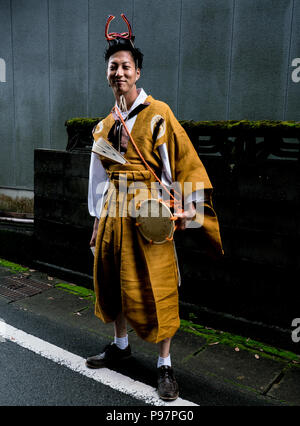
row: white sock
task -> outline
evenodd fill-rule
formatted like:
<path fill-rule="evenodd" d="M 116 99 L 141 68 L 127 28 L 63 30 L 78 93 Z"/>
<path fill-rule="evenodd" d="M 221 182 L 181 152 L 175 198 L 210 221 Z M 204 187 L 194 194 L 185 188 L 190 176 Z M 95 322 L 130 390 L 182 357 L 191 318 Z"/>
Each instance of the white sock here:
<path fill-rule="evenodd" d="M 118 348 L 123 350 L 124 349 L 128 346 L 128 335 L 127 335 L 124 337 L 119 338 L 115 336 L 114 338 L 114 342 Z"/>
<path fill-rule="evenodd" d="M 161 367 L 163 365 L 167 365 L 171 367 L 171 358 L 169 353 L 168 357 L 160 357 L 160 356 L 158 357 L 157 368 Z"/>

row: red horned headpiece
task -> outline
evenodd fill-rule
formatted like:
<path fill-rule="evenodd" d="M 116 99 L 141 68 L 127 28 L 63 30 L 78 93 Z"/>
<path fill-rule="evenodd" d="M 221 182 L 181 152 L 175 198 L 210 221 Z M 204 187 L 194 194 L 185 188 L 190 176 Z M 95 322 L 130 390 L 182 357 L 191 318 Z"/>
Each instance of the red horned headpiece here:
<path fill-rule="evenodd" d="M 122 39 L 125 40 L 129 40 L 133 45 L 134 37 L 132 34 L 132 31 L 131 26 L 128 20 L 124 14 L 122 12 L 121 16 L 122 18 L 126 23 L 128 28 L 128 32 L 118 33 L 114 32 L 108 33 L 110 22 L 116 17 L 112 15 L 108 17 L 105 28 L 105 36 L 108 42 L 109 43 L 114 40 Z"/>

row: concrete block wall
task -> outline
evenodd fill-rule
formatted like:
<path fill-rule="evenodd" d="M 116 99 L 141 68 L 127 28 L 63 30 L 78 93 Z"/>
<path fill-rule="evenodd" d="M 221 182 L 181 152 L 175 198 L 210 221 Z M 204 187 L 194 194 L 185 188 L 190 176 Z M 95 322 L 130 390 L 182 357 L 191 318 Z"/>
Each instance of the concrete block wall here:
<path fill-rule="evenodd" d="M 34 222 L 35 248 L 34 260 L 74 271 L 88 275 L 92 275 L 92 268 L 93 260 L 89 245 L 93 225 L 93 221 L 88 212 L 87 200 L 88 174 L 90 157 L 90 153 L 73 153 L 62 151 L 40 149 L 35 151 L 35 218 Z"/>
<path fill-rule="evenodd" d="M 214 205 L 219 219 L 225 254 L 223 259 L 216 261 L 210 259 L 201 245 L 201 229 L 175 233 L 175 240 L 178 253 L 182 281 L 180 296 L 182 301 L 217 312 L 278 328 L 287 331 L 293 319 L 299 316 L 298 302 L 300 297 L 300 289 L 297 284 L 300 278 L 300 256 L 298 247 L 300 242 L 299 211 L 300 204 L 299 141 L 298 129 L 291 133 L 287 126 L 285 131 L 272 130 L 263 132 L 257 131 L 222 132 L 213 134 L 197 131 L 187 123 L 187 130 L 215 188 Z M 89 149 L 79 152 L 36 150 L 35 187 L 35 231 L 37 242 L 37 259 L 87 274 L 92 276 L 92 259 L 88 247 L 94 221 L 89 216 L 87 206 L 87 192 L 89 161 Z"/>
<path fill-rule="evenodd" d="M 287 137 L 279 131 L 263 135 L 259 132 L 209 136 L 195 135 L 193 141 L 215 188 L 214 197 L 215 208 L 218 214 L 225 253 L 224 259 L 216 263 L 210 261 L 200 249 L 200 231 L 187 231 L 183 234 L 177 233 L 176 237 L 183 280 L 183 285 L 181 291 L 183 299 L 193 303 L 196 299 L 198 304 L 219 312 L 225 312 L 234 316 L 289 330 L 291 321 L 299 316 L 299 306 L 300 290 L 298 283 L 300 279 L 300 237 L 299 214 L 300 208 L 299 135 L 291 135 Z M 211 152 L 207 154 L 207 145 Z"/>

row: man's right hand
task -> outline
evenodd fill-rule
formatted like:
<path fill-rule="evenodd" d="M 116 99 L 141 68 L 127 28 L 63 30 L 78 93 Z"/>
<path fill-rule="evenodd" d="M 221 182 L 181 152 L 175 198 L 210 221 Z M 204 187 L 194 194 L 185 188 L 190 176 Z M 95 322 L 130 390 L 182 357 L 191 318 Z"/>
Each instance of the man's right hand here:
<path fill-rule="evenodd" d="M 99 220 L 98 218 L 95 218 L 93 230 L 92 236 L 90 242 L 90 247 L 94 247 L 96 244 L 97 234 L 98 230 Z"/>

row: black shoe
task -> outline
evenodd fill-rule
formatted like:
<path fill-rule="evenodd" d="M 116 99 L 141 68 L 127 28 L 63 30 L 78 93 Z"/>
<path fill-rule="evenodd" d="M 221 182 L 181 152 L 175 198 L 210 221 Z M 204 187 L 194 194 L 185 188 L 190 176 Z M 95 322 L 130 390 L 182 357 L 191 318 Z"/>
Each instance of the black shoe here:
<path fill-rule="evenodd" d="M 120 361 L 127 359 L 131 356 L 131 349 L 129 344 L 125 349 L 119 349 L 115 343 L 111 343 L 111 344 L 106 346 L 101 354 L 97 355 L 87 358 L 86 363 L 87 368 L 93 368 L 95 369 L 115 365 Z"/>
<path fill-rule="evenodd" d="M 174 400 L 178 398 L 179 392 L 178 385 L 174 376 L 173 369 L 169 366 L 162 366 L 158 368 L 158 389 L 157 389 L 159 397 L 164 400 Z"/>

